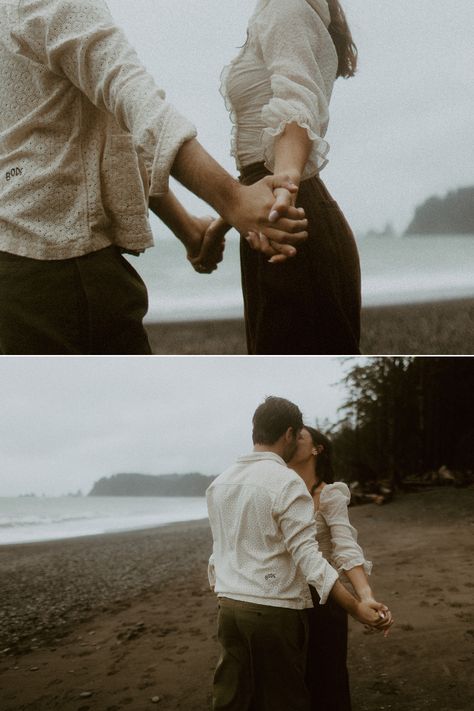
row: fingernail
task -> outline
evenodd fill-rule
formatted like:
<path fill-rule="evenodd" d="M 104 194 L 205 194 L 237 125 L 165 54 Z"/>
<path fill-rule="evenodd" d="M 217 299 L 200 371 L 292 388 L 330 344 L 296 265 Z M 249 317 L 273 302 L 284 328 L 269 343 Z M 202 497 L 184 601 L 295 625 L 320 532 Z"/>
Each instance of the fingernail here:
<path fill-rule="evenodd" d="M 274 222 L 278 220 L 279 216 L 279 213 L 275 210 L 274 210 L 270 213 L 269 217 L 269 221 L 272 222 Z"/>

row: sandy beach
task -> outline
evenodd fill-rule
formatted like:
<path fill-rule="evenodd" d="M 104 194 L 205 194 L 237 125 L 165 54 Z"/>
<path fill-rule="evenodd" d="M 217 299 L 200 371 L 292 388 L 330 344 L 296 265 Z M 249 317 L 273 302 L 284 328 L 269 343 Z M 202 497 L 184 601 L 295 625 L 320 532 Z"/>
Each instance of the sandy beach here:
<path fill-rule="evenodd" d="M 4 711 L 140 711 L 148 709 L 199 711 L 209 708 L 212 675 L 218 652 L 215 634 L 216 606 L 214 595 L 207 589 L 206 568 L 211 539 L 206 520 L 135 532 L 53 542 L 0 547 L 0 708 Z M 472 673 L 474 625 L 474 572 L 472 567 L 474 511 L 474 489 L 437 489 L 399 496 L 393 503 L 380 507 L 372 505 L 351 508 L 351 517 L 368 556 L 375 563 L 372 584 L 378 597 L 391 606 L 397 623 L 388 639 L 368 633 L 355 621 L 350 621 L 350 666 L 355 711 L 421 711 L 432 707 L 439 711 L 467 711 L 473 707 Z"/>
<path fill-rule="evenodd" d="M 440 302 L 364 308 L 362 318 L 362 352 L 367 355 L 394 355 L 403 354 L 428 355 L 474 354 L 474 299 L 465 299 Z M 154 353 L 160 355 L 170 354 L 187 355 L 246 355 L 244 323 L 239 320 L 218 320 L 169 323 L 154 323 L 147 326 Z"/>

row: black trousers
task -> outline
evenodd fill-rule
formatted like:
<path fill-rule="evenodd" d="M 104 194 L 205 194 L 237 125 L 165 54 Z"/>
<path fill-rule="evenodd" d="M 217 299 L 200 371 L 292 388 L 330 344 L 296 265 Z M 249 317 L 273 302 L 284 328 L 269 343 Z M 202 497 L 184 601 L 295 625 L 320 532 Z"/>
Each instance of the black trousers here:
<path fill-rule="evenodd" d="M 116 247 L 112 246 L 78 258 L 55 261 L 36 260 L 0 252 L 0 353 L 16 355 L 142 355 L 152 354 L 143 322 L 148 306 L 147 290 L 141 278 Z"/>
<path fill-rule="evenodd" d="M 221 654 L 214 677 L 213 711 L 309 711 L 309 697 L 305 682 L 305 674 L 307 643 L 307 622 L 306 611 L 252 604 L 231 602 L 229 607 L 222 600 L 219 605 L 218 626 L 218 638 L 221 648 Z"/>
<path fill-rule="evenodd" d="M 241 265 L 248 350 L 249 354 L 283 355 L 287 354 L 304 355 L 312 354 L 343 355 L 359 354 L 361 294 L 361 283 L 359 257 L 353 234 L 338 205 L 331 197 L 321 180 L 317 177 L 301 182 L 297 205 L 304 208 L 309 224 L 309 236 L 305 244 L 299 247 L 297 256 L 281 264 L 269 264 L 267 257 L 251 249 L 245 239 L 241 238 Z M 243 170 L 241 179 L 244 184 L 253 184 L 268 173 L 261 162 Z"/>
<path fill-rule="evenodd" d="M 316 591 L 311 589 L 314 607 L 308 610 L 309 634 L 307 670 L 306 675 L 306 682 L 311 698 L 310 711 L 351 711 L 351 705 L 347 658 L 348 616 L 346 612 L 336 603 L 329 598 L 325 605 L 320 605 Z"/>

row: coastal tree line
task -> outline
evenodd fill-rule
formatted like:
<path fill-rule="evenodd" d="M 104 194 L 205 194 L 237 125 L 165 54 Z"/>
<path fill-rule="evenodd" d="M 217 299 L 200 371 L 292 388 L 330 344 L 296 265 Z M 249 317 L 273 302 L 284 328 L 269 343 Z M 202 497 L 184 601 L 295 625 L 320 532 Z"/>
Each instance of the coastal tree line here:
<path fill-rule="evenodd" d="M 396 488 L 402 487 L 405 479 L 446 468 L 470 475 L 474 461 L 474 423 L 472 394 L 474 390 L 474 362 L 471 358 L 397 357 L 393 358 L 375 358 L 366 364 L 353 366 L 345 380 L 349 396 L 341 409 L 341 421 L 329 431 L 333 445 L 333 457 L 337 478 L 364 483 L 383 480 L 388 481 Z"/>

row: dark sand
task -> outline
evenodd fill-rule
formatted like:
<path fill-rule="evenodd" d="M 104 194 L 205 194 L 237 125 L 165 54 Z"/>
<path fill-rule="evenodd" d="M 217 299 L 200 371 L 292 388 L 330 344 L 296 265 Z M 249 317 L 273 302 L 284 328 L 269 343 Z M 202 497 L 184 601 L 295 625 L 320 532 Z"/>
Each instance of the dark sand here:
<path fill-rule="evenodd" d="M 369 355 L 423 355 L 474 354 L 474 299 L 467 299 L 430 303 L 364 308 L 362 318 L 362 353 Z M 206 321 L 148 324 L 148 330 L 154 353 L 158 355 L 241 355 L 246 353 L 244 323 L 239 320 Z"/>
<path fill-rule="evenodd" d="M 209 707 L 212 673 L 218 654 L 215 632 L 216 599 L 207 587 L 206 569 L 211 540 L 207 522 L 192 522 L 152 530 L 48 543 L 0 547 L 0 710 L 5 711 L 139 711 L 155 708 L 171 711 L 203 711 Z M 380 507 L 369 505 L 352 509 L 351 516 L 367 554 L 375 563 L 372 583 L 377 596 L 390 605 L 397 620 L 389 639 L 365 631 L 358 623 L 350 621 L 350 658 L 354 711 L 461 711 L 473 710 L 472 664 L 474 660 L 474 571 L 472 565 L 474 518 L 474 488 L 466 489 L 440 489 L 400 496 L 393 503 Z"/>

